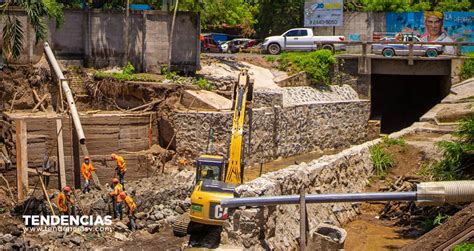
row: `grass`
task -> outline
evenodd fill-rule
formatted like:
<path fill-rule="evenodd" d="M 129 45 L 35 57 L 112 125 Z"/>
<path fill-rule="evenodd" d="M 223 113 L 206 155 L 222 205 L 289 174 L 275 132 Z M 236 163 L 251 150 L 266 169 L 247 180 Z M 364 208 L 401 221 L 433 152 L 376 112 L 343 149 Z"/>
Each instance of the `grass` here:
<path fill-rule="evenodd" d="M 280 65 L 280 69 L 286 71 L 290 73 L 297 73 L 302 71 L 306 72 L 307 75 L 312 84 L 330 84 L 330 74 L 332 66 L 336 61 L 331 51 L 327 50 L 316 50 L 318 51 L 306 52 L 286 52 L 281 54 L 279 59 Z"/>
<path fill-rule="evenodd" d="M 387 136 L 385 136 L 382 138 L 382 142 L 385 144 L 391 146 L 389 145 L 394 145 L 405 146 L 406 144 L 405 140 L 396 138 L 391 138 Z"/>
<path fill-rule="evenodd" d="M 474 52 L 473 52 L 465 54 L 469 57 L 466 61 L 465 60 L 461 68 L 460 75 L 461 79 L 464 80 L 469 78 L 474 77 Z"/>
<path fill-rule="evenodd" d="M 111 78 L 120 81 L 144 81 L 148 82 L 149 81 L 153 82 L 157 80 L 157 79 L 152 77 L 147 74 L 135 74 L 135 69 L 132 64 L 129 61 L 127 64 L 122 71 L 123 72 L 108 72 L 98 71 L 94 74 L 94 78 L 97 79 L 104 79 Z"/>
<path fill-rule="evenodd" d="M 370 158 L 372 160 L 376 173 L 376 175 L 380 177 L 380 178 L 384 178 L 387 174 L 389 169 L 394 166 L 396 162 L 392 156 L 384 150 L 382 146 L 380 145 L 375 145 L 369 148 L 369 150 L 371 155 Z"/>
<path fill-rule="evenodd" d="M 270 55 L 268 56 L 264 56 L 264 59 L 268 62 L 272 62 L 272 63 L 276 61 L 277 59 L 277 57 L 275 56 Z"/>

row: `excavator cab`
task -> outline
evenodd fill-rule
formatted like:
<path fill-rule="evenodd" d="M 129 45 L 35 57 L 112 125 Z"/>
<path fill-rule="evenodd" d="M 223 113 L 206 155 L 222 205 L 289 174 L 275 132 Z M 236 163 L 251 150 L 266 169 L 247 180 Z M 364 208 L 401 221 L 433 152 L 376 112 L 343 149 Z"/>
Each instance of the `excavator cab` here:
<path fill-rule="evenodd" d="M 223 181 L 223 176 L 225 169 L 225 161 L 224 157 L 216 155 L 202 155 L 197 159 L 196 166 L 197 170 L 196 171 L 196 184 L 206 179 L 208 180 Z"/>

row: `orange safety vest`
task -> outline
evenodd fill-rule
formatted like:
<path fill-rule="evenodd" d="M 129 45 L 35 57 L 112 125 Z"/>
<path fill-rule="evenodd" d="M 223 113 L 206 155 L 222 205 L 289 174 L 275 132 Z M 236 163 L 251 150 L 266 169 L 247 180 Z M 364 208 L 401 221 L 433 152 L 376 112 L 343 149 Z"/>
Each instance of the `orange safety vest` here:
<path fill-rule="evenodd" d="M 113 192 L 112 191 L 110 195 L 114 197 L 116 200 L 116 202 L 120 202 L 122 201 L 119 195 L 123 190 L 123 188 L 122 184 L 118 183 L 119 184 L 115 185 Z"/>
<path fill-rule="evenodd" d="M 92 172 L 96 170 L 90 162 L 89 164 L 83 163 L 81 167 L 81 172 L 84 178 L 84 179 L 89 180 L 91 179 L 91 172 Z"/>
<path fill-rule="evenodd" d="M 134 201 L 132 197 L 128 196 L 126 196 L 125 201 L 129 209 L 129 214 L 133 214 L 135 211 L 137 207 L 135 202 Z"/>
<path fill-rule="evenodd" d="M 126 164 L 124 158 L 122 156 L 118 156 L 118 154 L 116 157 L 117 165 L 119 169 L 120 172 L 123 173 L 126 171 Z"/>
<path fill-rule="evenodd" d="M 66 196 L 63 192 L 60 192 L 57 198 L 57 205 L 59 209 L 60 212 L 67 212 L 68 210 L 68 204 Z"/>

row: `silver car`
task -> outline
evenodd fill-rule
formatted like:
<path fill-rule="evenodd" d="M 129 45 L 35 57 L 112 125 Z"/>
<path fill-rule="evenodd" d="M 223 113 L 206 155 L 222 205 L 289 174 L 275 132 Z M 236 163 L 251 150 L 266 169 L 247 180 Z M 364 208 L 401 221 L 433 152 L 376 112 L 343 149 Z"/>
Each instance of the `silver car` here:
<path fill-rule="evenodd" d="M 436 57 L 441 54 L 442 54 L 444 47 L 443 45 L 435 45 L 417 44 L 417 42 L 421 42 L 420 38 L 411 34 L 397 34 L 396 38 L 385 38 L 380 41 L 393 41 L 414 42 L 413 49 L 413 56 L 419 56 Z M 375 54 L 380 54 L 386 57 L 401 56 L 405 56 L 409 55 L 409 44 L 372 44 L 372 52 Z"/>

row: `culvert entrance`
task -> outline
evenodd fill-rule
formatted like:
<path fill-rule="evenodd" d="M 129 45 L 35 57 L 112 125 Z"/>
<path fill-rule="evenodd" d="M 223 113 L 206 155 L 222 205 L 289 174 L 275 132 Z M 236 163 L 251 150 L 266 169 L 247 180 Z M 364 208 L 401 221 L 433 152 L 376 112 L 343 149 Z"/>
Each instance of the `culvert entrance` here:
<path fill-rule="evenodd" d="M 409 126 L 414 122 L 418 121 L 420 117 L 435 105 L 439 103 L 449 92 L 450 86 L 450 81 L 448 76 L 424 76 L 402 75 L 385 75 L 373 74 L 371 81 L 371 119 L 381 120 L 381 133 L 391 133 L 402 129 Z"/>

